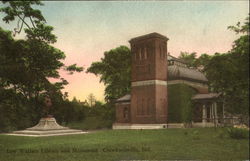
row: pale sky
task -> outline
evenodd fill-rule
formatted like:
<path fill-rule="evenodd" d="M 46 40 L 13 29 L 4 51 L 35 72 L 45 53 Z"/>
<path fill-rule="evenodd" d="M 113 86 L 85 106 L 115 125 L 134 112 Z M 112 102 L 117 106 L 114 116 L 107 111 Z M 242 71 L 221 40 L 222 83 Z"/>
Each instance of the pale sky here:
<path fill-rule="evenodd" d="M 68 65 L 76 63 L 86 69 L 95 61 L 99 61 L 104 52 L 122 45 L 130 46 L 128 42 L 131 38 L 154 32 L 157 32 L 168 37 L 168 49 L 171 55 L 178 56 L 181 51 L 193 52 L 197 52 L 199 55 L 203 53 L 212 54 L 216 52 L 226 52 L 231 49 L 232 43 L 237 37 L 232 31 L 227 30 L 227 26 L 234 25 L 239 21 L 243 22 L 249 13 L 249 1 L 145 1 L 147 2 L 139 1 L 74 1 L 43 1 L 45 5 L 39 8 L 42 12 L 48 24 L 54 27 L 54 34 L 57 35 L 58 39 L 54 46 L 65 52 L 66 56 L 64 63 Z M 104 85 L 99 82 L 99 78 L 92 74 L 86 74 L 85 72 L 68 75 L 64 72 L 60 73 L 69 83 L 63 91 L 68 92 L 71 100 L 74 96 L 83 101 L 92 92 L 98 100 L 104 101 Z M 16 23 L 5 24 L 0 20 L 0 26 L 6 29 L 13 30 Z M 4 14 L 0 14 L 1 20 Z"/>

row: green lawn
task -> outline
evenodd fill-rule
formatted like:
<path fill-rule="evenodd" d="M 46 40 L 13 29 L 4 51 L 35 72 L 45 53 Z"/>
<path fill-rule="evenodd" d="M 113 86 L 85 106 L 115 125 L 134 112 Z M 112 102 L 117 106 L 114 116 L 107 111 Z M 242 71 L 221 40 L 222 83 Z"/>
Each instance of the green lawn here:
<path fill-rule="evenodd" d="M 172 159 L 199 160 L 244 160 L 249 159 L 249 139 L 236 140 L 230 138 L 224 133 L 225 129 L 205 128 L 200 128 L 198 129 L 172 129 L 150 130 L 112 130 L 100 131 L 92 133 L 79 135 L 60 136 L 42 137 L 38 138 L 30 137 L 0 135 L 0 161 L 49 161 L 47 160 L 56 161 L 102 161 L 142 159 L 147 160 L 168 160 Z"/>

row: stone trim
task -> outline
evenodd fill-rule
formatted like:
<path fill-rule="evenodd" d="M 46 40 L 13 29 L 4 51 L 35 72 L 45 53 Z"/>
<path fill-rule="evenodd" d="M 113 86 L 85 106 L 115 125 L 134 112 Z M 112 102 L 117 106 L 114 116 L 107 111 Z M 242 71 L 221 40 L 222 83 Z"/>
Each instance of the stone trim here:
<path fill-rule="evenodd" d="M 112 129 L 162 129 L 167 128 L 167 124 L 138 124 L 122 123 L 114 123 L 112 127 Z"/>
<path fill-rule="evenodd" d="M 186 84 L 191 86 L 196 87 L 208 88 L 208 85 L 205 85 L 201 83 L 193 82 L 185 80 L 169 80 L 171 81 L 167 81 L 168 86 L 169 85 L 176 84 L 182 84 L 180 83 Z"/>
<path fill-rule="evenodd" d="M 159 80 L 148 80 L 144 81 L 140 81 L 132 82 L 131 85 L 132 87 L 141 86 L 156 85 L 162 85 L 166 86 L 167 85 L 167 81 Z"/>

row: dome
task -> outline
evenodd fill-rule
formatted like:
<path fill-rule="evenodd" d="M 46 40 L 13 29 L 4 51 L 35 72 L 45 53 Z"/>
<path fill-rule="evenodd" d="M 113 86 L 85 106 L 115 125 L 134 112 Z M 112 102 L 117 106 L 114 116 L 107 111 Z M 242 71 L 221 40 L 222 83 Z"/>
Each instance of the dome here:
<path fill-rule="evenodd" d="M 199 71 L 196 69 L 194 69 L 186 67 L 175 65 L 170 65 L 172 66 L 168 66 L 168 80 L 179 80 L 181 79 L 193 81 L 203 83 L 207 83 L 208 81 L 204 74 Z"/>

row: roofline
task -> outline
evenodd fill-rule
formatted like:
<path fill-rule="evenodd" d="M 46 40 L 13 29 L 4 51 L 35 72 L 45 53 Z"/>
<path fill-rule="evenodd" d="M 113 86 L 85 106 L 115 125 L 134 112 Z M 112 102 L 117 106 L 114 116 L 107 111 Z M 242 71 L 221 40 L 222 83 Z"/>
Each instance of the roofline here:
<path fill-rule="evenodd" d="M 194 98 L 194 95 L 191 99 L 191 100 L 196 101 L 204 101 L 218 99 L 220 98 L 222 94 L 220 93 L 212 93 L 202 94 L 200 93 L 195 95 L 205 95 L 214 94 L 214 96 L 207 98 L 209 97 L 199 98 Z"/>
<path fill-rule="evenodd" d="M 130 102 L 132 100 L 130 99 L 128 100 L 116 101 L 115 102 L 115 103 L 119 103 Z"/>
<path fill-rule="evenodd" d="M 160 38 L 166 40 L 164 41 L 168 41 L 170 39 L 168 38 L 167 37 L 156 32 L 154 32 L 152 33 L 136 37 L 129 40 L 130 43 L 134 42 L 139 41 L 150 38 Z"/>

